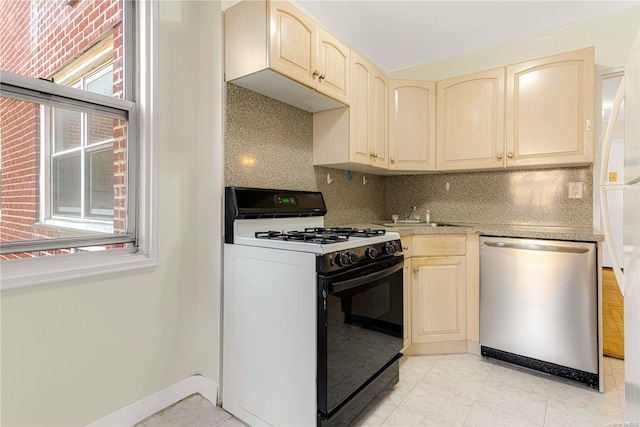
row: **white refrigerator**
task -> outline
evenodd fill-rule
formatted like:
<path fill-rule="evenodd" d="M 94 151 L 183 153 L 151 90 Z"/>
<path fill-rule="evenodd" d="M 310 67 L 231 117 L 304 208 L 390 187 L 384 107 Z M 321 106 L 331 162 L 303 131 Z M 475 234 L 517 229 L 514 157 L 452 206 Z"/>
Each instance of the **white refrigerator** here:
<path fill-rule="evenodd" d="M 639 32 L 627 64 L 625 75 L 626 84 L 625 93 L 625 156 L 624 178 L 625 186 L 623 194 L 624 205 L 623 212 L 624 275 L 625 347 L 625 396 L 626 419 L 640 424 L 640 34 Z"/>
<path fill-rule="evenodd" d="M 610 258 L 624 298 L 625 354 L 625 421 L 640 423 L 640 32 L 636 38 L 625 69 L 625 77 L 622 82 L 612 110 L 611 120 L 607 129 L 603 146 L 603 165 L 607 165 L 614 132 L 614 127 L 620 103 L 624 97 L 625 121 L 623 208 L 623 255 L 624 275 L 620 269 L 615 255 Z M 605 231 L 605 238 L 610 254 L 615 254 L 615 249 L 612 244 L 611 225 L 608 217 L 607 190 L 604 180 L 607 173 L 606 168 L 600 176 L 603 223 Z"/>

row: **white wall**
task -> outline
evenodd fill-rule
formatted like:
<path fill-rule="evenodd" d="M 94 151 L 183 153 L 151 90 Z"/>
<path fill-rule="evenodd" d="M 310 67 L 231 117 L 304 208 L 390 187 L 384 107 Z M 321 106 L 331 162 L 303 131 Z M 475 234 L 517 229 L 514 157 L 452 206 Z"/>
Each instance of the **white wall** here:
<path fill-rule="evenodd" d="M 511 64 L 595 45 L 595 64 L 604 67 L 617 67 L 625 64 L 632 44 L 640 27 L 640 6 L 623 10 L 521 39 L 480 48 L 457 55 L 400 70 L 390 73 L 390 78 L 399 79 L 438 80 Z"/>
<path fill-rule="evenodd" d="M 215 156 L 221 152 L 220 85 L 220 6 L 218 2 L 160 1 L 160 111 L 159 267 L 152 269 L 2 292 L 1 302 L 2 380 L 1 425 L 81 426 L 90 423 L 196 373 L 202 373 L 219 383 L 220 204 L 223 166 L 215 168 Z M 196 249 L 208 248 L 204 258 Z"/>

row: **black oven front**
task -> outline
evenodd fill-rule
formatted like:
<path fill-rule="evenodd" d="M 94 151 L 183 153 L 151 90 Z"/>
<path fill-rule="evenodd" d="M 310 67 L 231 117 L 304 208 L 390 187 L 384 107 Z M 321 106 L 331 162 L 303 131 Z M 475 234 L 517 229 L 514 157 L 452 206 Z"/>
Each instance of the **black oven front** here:
<path fill-rule="evenodd" d="M 397 253 L 382 260 L 334 274 L 318 274 L 318 336 L 317 377 L 318 425 L 348 425 L 378 393 L 391 388 L 398 380 L 399 360 L 403 343 L 403 254 Z"/>

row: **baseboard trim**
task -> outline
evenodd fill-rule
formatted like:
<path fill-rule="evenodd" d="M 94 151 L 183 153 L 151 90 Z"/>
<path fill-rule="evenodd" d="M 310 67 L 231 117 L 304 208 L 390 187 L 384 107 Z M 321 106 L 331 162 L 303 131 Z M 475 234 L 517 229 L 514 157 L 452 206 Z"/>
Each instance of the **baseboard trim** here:
<path fill-rule="evenodd" d="M 457 341 L 448 341 L 425 343 L 415 343 L 410 345 L 403 353 L 409 355 L 422 355 L 445 354 L 452 354 L 467 353 L 467 340 L 459 340 Z"/>
<path fill-rule="evenodd" d="M 217 401 L 218 391 L 218 386 L 212 379 L 198 375 L 194 375 L 155 393 L 113 413 L 88 425 L 88 427 L 98 427 L 131 426 L 193 394 L 198 393 L 215 405 Z"/>
<path fill-rule="evenodd" d="M 467 352 L 474 355 L 481 356 L 481 348 L 480 343 L 472 341 L 467 341 Z"/>

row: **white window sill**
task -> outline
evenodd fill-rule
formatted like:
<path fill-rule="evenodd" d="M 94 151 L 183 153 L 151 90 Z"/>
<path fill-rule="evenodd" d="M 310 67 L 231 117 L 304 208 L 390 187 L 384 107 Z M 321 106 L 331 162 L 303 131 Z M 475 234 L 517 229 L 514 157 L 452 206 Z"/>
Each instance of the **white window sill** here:
<path fill-rule="evenodd" d="M 157 257 L 138 253 L 131 253 L 130 249 L 113 249 L 106 251 L 90 252 L 3 261 L 1 266 L 0 287 L 2 291 L 81 278 L 146 268 L 154 268 L 157 264 Z"/>

